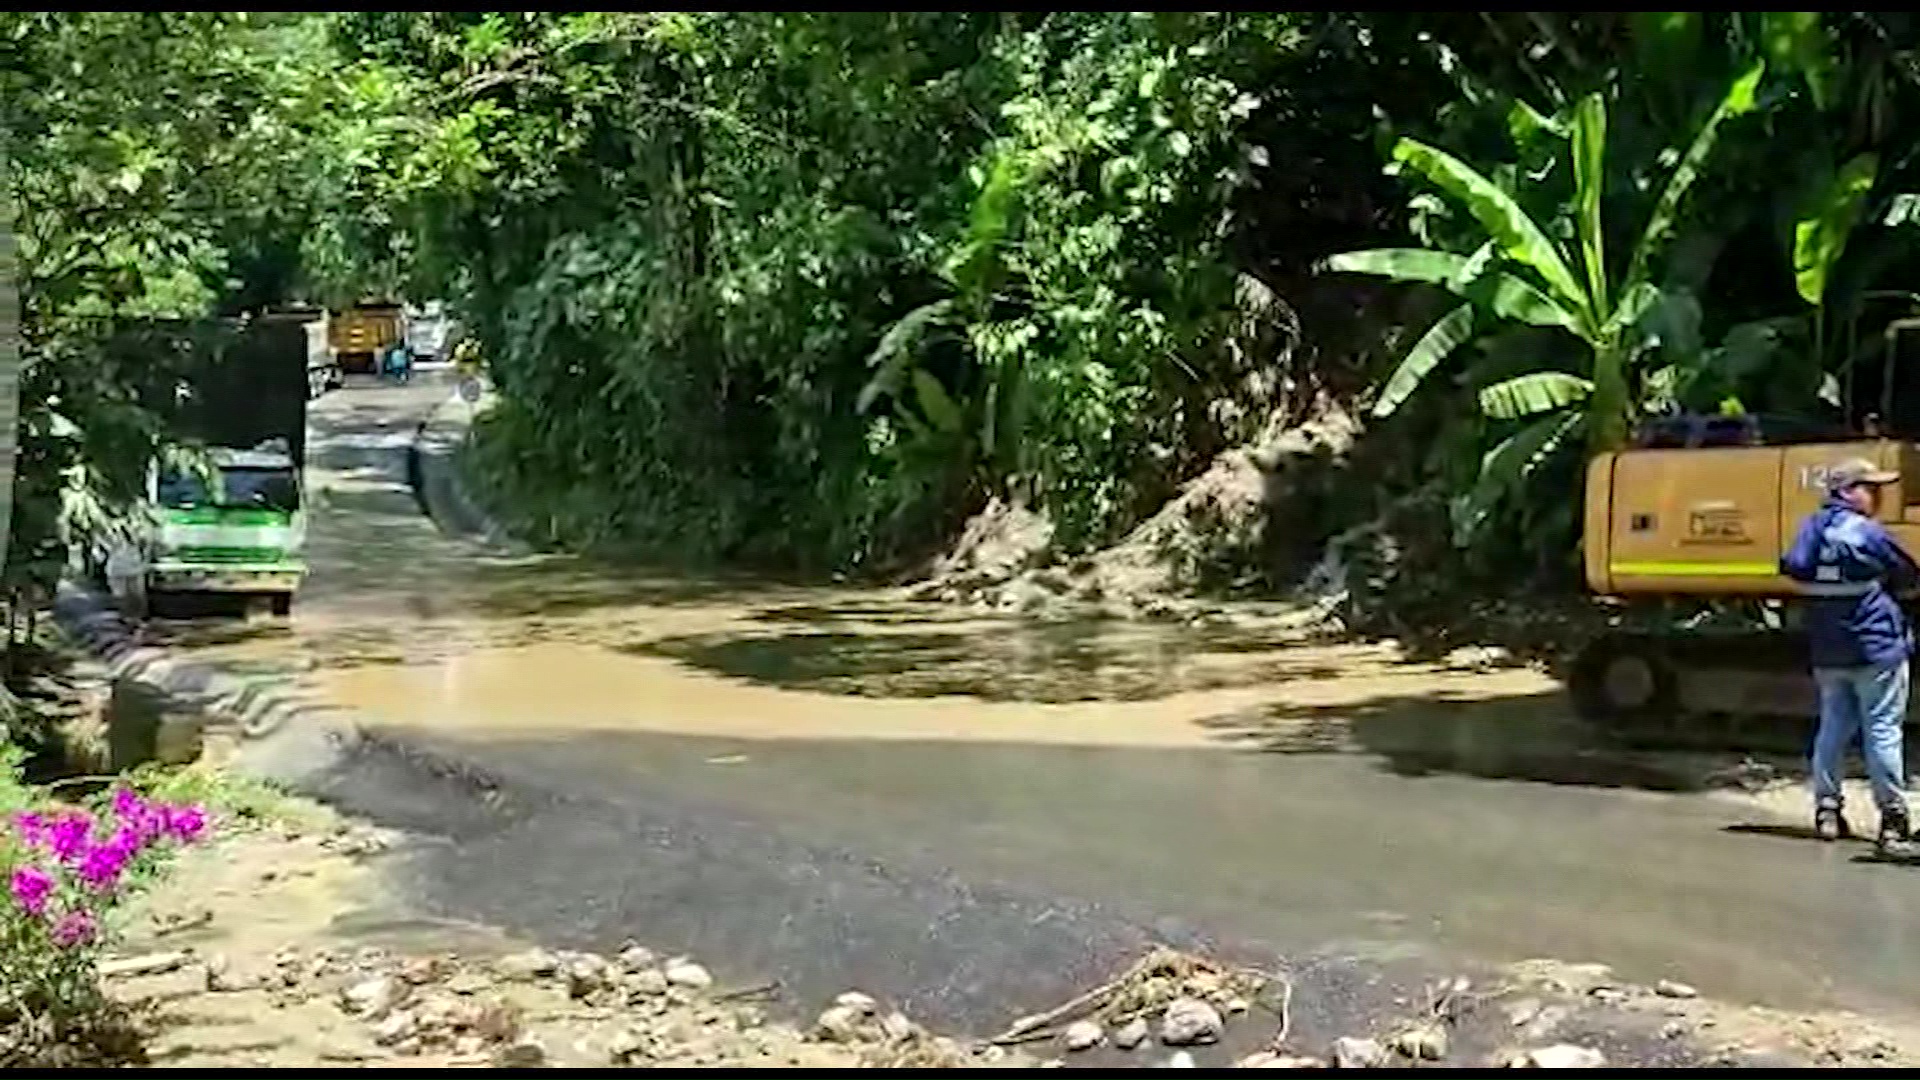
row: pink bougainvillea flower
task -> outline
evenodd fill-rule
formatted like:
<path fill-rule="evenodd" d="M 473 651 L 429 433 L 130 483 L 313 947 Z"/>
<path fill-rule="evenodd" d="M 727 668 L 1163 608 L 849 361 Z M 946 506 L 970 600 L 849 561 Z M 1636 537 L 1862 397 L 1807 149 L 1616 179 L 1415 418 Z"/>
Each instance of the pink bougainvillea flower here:
<path fill-rule="evenodd" d="M 14 819 L 15 829 L 23 843 L 30 847 L 38 847 L 44 840 L 48 824 L 46 815 L 33 811 L 24 811 L 17 814 Z"/>
<path fill-rule="evenodd" d="M 123 820 L 135 818 L 146 809 L 147 804 L 138 793 L 130 788 L 120 787 L 113 792 L 111 803 L 114 814 Z"/>
<path fill-rule="evenodd" d="M 201 807 L 193 805 L 169 807 L 166 816 L 166 829 L 169 835 L 181 842 L 190 843 L 200 838 L 207 828 L 207 815 Z"/>
<path fill-rule="evenodd" d="M 93 940 L 97 931 L 97 925 L 92 915 L 84 910 L 70 911 L 61 917 L 51 931 L 52 940 L 60 947 L 67 948 L 85 944 Z"/>
<path fill-rule="evenodd" d="M 89 847 L 81 857 L 76 874 L 88 887 L 98 891 L 108 891 L 116 886 L 132 855 L 132 849 L 112 840 L 106 843 Z"/>
<path fill-rule="evenodd" d="M 52 876 L 38 866 L 22 866 L 13 871 L 10 882 L 10 892 L 16 903 L 24 910 L 37 917 L 44 912 L 48 899 L 56 884 Z"/>
<path fill-rule="evenodd" d="M 167 817 L 165 808 L 160 806 L 148 806 L 142 808 L 138 813 L 123 819 L 123 830 L 129 831 L 143 843 L 164 835 Z"/>
<path fill-rule="evenodd" d="M 115 848 L 130 857 L 137 854 L 148 845 L 150 838 L 146 831 L 130 825 L 122 825 L 107 842 L 108 846 Z"/>
<path fill-rule="evenodd" d="M 89 840 L 93 823 L 91 817 L 83 812 L 76 812 L 56 818 L 47 829 L 48 845 L 53 854 L 62 861 L 71 863 L 83 854 Z"/>

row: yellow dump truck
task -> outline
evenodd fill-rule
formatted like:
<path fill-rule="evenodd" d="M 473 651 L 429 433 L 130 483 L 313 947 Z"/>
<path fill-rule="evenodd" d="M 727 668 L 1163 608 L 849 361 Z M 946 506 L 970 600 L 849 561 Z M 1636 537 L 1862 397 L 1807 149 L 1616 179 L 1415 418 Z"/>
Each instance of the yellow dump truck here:
<path fill-rule="evenodd" d="M 366 303 L 330 313 L 328 320 L 328 340 L 340 369 L 350 373 L 378 374 L 380 357 L 406 338 L 406 321 L 401 305 L 388 303 Z"/>

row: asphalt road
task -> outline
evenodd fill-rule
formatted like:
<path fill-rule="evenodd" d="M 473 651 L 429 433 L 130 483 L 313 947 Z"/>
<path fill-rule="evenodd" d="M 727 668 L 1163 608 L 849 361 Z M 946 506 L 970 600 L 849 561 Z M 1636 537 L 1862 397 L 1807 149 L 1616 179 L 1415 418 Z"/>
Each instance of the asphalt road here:
<path fill-rule="evenodd" d="M 290 637 L 182 644 L 214 664 L 285 665 L 356 711 L 372 736 L 319 782 L 328 798 L 426 837 L 395 870 L 408 892 L 430 912 L 503 925 L 559 944 L 610 947 L 629 937 L 697 955 L 738 984 L 777 978 L 801 1005 L 857 983 L 936 1022 L 979 1031 L 1062 997 L 1161 941 L 1198 944 L 1293 970 L 1302 987 L 1297 1021 L 1310 1038 L 1340 1033 L 1436 976 L 1540 956 L 1607 963 L 1637 982 L 1679 977 L 1716 996 L 1781 1005 L 1906 1010 L 1920 945 L 1920 873 L 1858 862 L 1859 850 L 1727 831 L 1740 820 L 1726 802 L 1611 785 L 1398 769 L 1367 753 L 1264 752 L 1211 740 L 1102 746 L 1097 732 L 1071 740 L 823 737 L 835 700 L 815 690 L 739 687 L 750 679 L 620 647 L 618 630 L 649 621 L 705 626 L 699 603 L 655 593 L 598 610 L 591 593 L 532 612 L 500 606 L 492 580 L 574 580 L 578 567 L 518 563 L 443 535 L 417 513 L 404 450 L 416 422 L 447 390 L 423 385 L 405 390 L 346 389 L 316 406 L 313 456 L 324 494 L 312 528 L 313 575 Z M 660 715 L 750 709 L 754 738 L 662 729 Z M 596 684 L 616 661 L 674 673 L 615 692 Z M 1102 705 L 1033 716 L 1097 726 Z M 949 723 L 974 707 L 949 695 L 927 705 Z M 524 638 L 553 651 L 512 658 Z"/>

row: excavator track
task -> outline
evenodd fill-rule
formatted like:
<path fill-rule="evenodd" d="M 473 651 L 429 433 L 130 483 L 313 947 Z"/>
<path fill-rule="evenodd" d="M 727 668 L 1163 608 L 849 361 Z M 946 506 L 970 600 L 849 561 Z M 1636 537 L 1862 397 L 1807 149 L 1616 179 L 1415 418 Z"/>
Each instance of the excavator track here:
<path fill-rule="evenodd" d="M 1627 746 L 1646 749 L 1712 750 L 1799 756 L 1807 752 L 1817 719 L 1816 697 L 1803 636 L 1785 631 L 1750 630 L 1705 633 L 1617 631 L 1598 638 L 1581 651 L 1570 670 L 1569 689 L 1578 715 Z"/>

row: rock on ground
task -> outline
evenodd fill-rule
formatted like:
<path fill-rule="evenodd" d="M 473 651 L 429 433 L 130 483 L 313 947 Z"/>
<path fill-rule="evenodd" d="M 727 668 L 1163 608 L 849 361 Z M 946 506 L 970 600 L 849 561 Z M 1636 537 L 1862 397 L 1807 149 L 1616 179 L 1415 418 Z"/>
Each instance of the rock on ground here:
<path fill-rule="evenodd" d="M 1069 1025 L 1062 1034 L 1062 1044 L 1066 1050 L 1075 1052 L 1088 1050 L 1100 1045 L 1104 1038 L 1104 1031 L 1098 1023 L 1082 1020 Z"/>
<path fill-rule="evenodd" d="M 1344 1037 L 1335 1040 L 1328 1055 L 1334 1067 L 1345 1069 L 1362 1069 L 1379 1068 L 1386 1064 L 1388 1057 L 1386 1049 L 1374 1039 L 1351 1037 Z"/>
<path fill-rule="evenodd" d="M 1161 1042 L 1171 1046 L 1186 1046 L 1217 1041 L 1224 1029 L 1224 1022 L 1218 1010 L 1206 1002 L 1191 998 L 1180 998 L 1168 1005 L 1161 1022 Z"/>
<path fill-rule="evenodd" d="M 1122 1049 L 1131 1050 L 1146 1041 L 1150 1035 L 1150 1026 L 1144 1018 L 1137 1018 L 1122 1025 L 1113 1032 L 1113 1044 Z"/>

